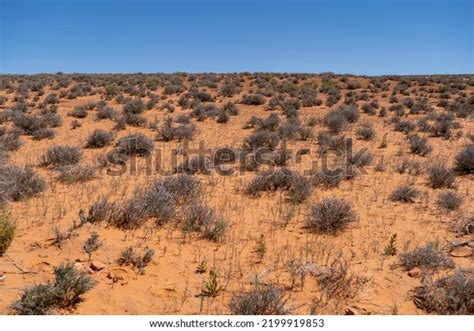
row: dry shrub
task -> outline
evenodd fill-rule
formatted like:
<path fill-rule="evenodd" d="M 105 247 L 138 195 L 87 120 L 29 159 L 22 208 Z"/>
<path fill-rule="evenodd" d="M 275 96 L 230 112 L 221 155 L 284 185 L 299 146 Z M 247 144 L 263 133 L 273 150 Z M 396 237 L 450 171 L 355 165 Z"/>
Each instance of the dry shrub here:
<path fill-rule="evenodd" d="M 41 176 L 36 173 L 32 167 L 28 166 L 22 168 L 15 166 L 0 166 L 0 207 L 10 201 L 20 201 L 31 197 L 39 193 L 44 191 L 46 186 L 45 181 Z"/>
<path fill-rule="evenodd" d="M 232 314 L 235 315 L 286 315 L 291 313 L 291 309 L 288 305 L 288 299 L 283 289 L 272 284 L 265 285 L 256 280 L 252 289 L 247 292 L 239 294 L 234 294 L 231 299 L 229 307 Z"/>
<path fill-rule="evenodd" d="M 457 270 L 452 274 L 435 281 L 427 280 L 420 286 L 414 288 L 412 297 L 417 307 L 424 310 L 429 313 L 434 313 L 440 315 L 474 315 L 474 279 L 473 274 L 474 270 Z"/>
<path fill-rule="evenodd" d="M 113 132 L 110 132 L 99 129 L 95 129 L 92 133 L 88 138 L 86 143 L 85 148 L 101 148 L 111 144 L 113 141 L 115 136 Z"/>
<path fill-rule="evenodd" d="M 250 195 L 257 196 L 262 192 L 267 191 L 274 191 L 278 189 L 281 189 L 288 192 L 288 200 L 295 203 L 299 203 L 303 201 L 311 194 L 312 190 L 310 181 L 303 176 L 286 168 L 282 168 L 275 171 L 268 171 L 255 177 L 245 188 L 246 193 Z"/>
<path fill-rule="evenodd" d="M 80 161 L 82 157 L 82 153 L 79 147 L 63 145 L 56 145 L 58 146 L 53 146 L 48 149 L 45 154 L 41 157 L 40 161 L 40 165 L 44 167 L 52 166 L 54 167 L 71 165 L 76 164 Z"/>
<path fill-rule="evenodd" d="M 460 195 L 455 192 L 451 191 L 443 191 L 445 192 L 440 192 L 438 195 L 437 204 L 438 206 L 447 210 L 452 211 L 458 209 L 462 204 L 464 199 Z"/>
<path fill-rule="evenodd" d="M 312 231 L 319 233 L 335 234 L 346 228 L 349 223 L 356 221 L 358 217 L 356 213 L 354 212 L 350 203 L 343 199 L 335 198 L 327 198 L 311 206 L 305 221 L 306 223 L 306 227 Z"/>
<path fill-rule="evenodd" d="M 117 143 L 117 146 L 120 152 L 128 156 L 132 156 L 136 155 L 139 156 L 143 156 L 151 154 L 153 150 L 154 146 L 153 142 L 147 137 L 141 133 L 132 133 L 119 139 Z"/>
<path fill-rule="evenodd" d="M 433 163 L 426 167 L 426 171 L 428 182 L 431 188 L 435 189 L 442 188 L 452 188 L 455 180 L 455 176 L 452 170 L 447 168 L 441 163 Z"/>
<path fill-rule="evenodd" d="M 55 279 L 54 283 L 50 283 L 35 285 L 24 290 L 20 299 L 11 306 L 12 310 L 17 314 L 22 315 L 42 315 L 54 313 L 54 309 L 61 309 L 72 308 L 82 300 L 82 295 L 93 287 L 94 283 L 89 276 L 75 270 L 73 265 L 69 263 L 65 265 L 62 264 L 54 269 Z"/>
<path fill-rule="evenodd" d="M 419 195 L 419 192 L 413 187 L 409 185 L 398 186 L 395 190 L 393 190 L 389 197 L 390 201 L 395 201 L 407 203 L 413 203 L 415 198 Z"/>
<path fill-rule="evenodd" d="M 456 155 L 455 160 L 455 171 L 462 175 L 466 175 L 474 173 L 474 144 L 470 144 L 463 149 Z"/>
<path fill-rule="evenodd" d="M 424 246 L 415 248 L 414 250 L 401 253 L 399 259 L 400 266 L 406 270 L 410 270 L 415 267 L 419 267 L 428 270 L 436 270 L 440 269 L 453 268 L 454 264 L 452 260 L 445 253 L 439 249 L 438 244 L 433 242 L 429 242 Z"/>
<path fill-rule="evenodd" d="M 96 168 L 92 166 L 72 165 L 61 167 L 58 169 L 59 173 L 58 180 L 64 183 L 68 183 L 68 184 L 81 182 L 85 182 L 94 178 L 95 174 Z"/>

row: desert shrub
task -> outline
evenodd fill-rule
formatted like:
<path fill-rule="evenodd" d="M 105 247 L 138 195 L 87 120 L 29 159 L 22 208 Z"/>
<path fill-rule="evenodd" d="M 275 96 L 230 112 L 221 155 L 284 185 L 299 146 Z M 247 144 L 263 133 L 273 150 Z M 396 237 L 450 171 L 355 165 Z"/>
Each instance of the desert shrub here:
<path fill-rule="evenodd" d="M 372 123 L 368 122 L 364 122 L 356 131 L 356 134 L 359 139 L 363 140 L 368 141 L 372 140 L 375 136 L 375 130 Z"/>
<path fill-rule="evenodd" d="M 23 315 L 42 315 L 51 314 L 52 310 L 55 305 L 57 300 L 53 285 L 49 284 L 39 284 L 23 290 L 23 293 L 20 299 L 12 305 L 12 309 L 16 314 Z"/>
<path fill-rule="evenodd" d="M 230 116 L 226 111 L 222 110 L 218 112 L 216 120 L 217 123 L 223 124 L 227 123 L 230 119 Z"/>
<path fill-rule="evenodd" d="M 369 103 L 365 103 L 362 107 L 363 112 L 366 114 L 370 115 L 374 115 L 376 114 L 376 110 L 378 107 L 378 106 L 377 102 L 373 101 Z"/>
<path fill-rule="evenodd" d="M 454 174 L 452 170 L 446 167 L 441 163 L 433 163 L 426 167 L 426 172 L 429 185 L 434 189 L 446 187 L 447 188 L 451 188 L 454 184 L 455 178 Z"/>
<path fill-rule="evenodd" d="M 85 107 L 81 106 L 77 106 L 68 114 L 71 116 L 75 118 L 82 119 L 82 118 L 86 118 L 88 115 L 88 111 Z"/>
<path fill-rule="evenodd" d="M 193 98 L 198 100 L 202 102 L 210 102 L 214 101 L 214 97 L 210 94 L 204 91 L 196 91 L 191 93 Z"/>
<path fill-rule="evenodd" d="M 308 127 L 299 127 L 297 133 L 298 131 L 298 139 L 302 141 L 306 141 L 312 137 L 312 129 Z"/>
<path fill-rule="evenodd" d="M 325 125 L 331 133 L 336 133 L 336 134 L 344 130 L 347 126 L 348 122 L 345 116 L 340 112 L 336 110 L 330 110 L 324 117 L 323 121 Z"/>
<path fill-rule="evenodd" d="M 103 221 L 109 222 L 114 215 L 116 208 L 116 204 L 108 202 L 108 200 L 104 198 L 100 198 L 99 200 L 95 202 L 89 207 L 88 214 L 86 218 L 86 221 L 93 224 L 102 222 Z"/>
<path fill-rule="evenodd" d="M 411 152 L 418 155 L 425 156 L 431 152 L 432 148 L 429 144 L 427 138 L 422 137 L 417 134 L 412 134 L 407 137 L 408 139 L 409 146 L 410 152 Z"/>
<path fill-rule="evenodd" d="M 131 133 L 119 139 L 117 143 L 117 146 L 120 152 L 121 153 L 130 156 L 136 155 L 139 156 L 149 155 L 153 151 L 154 145 L 152 141 L 142 133 Z"/>
<path fill-rule="evenodd" d="M 190 124 L 191 122 L 191 117 L 189 115 L 185 114 L 179 114 L 181 115 L 177 115 L 174 119 L 175 124 L 176 123 L 185 124 Z"/>
<path fill-rule="evenodd" d="M 94 178 L 96 169 L 92 166 L 72 165 L 67 166 L 59 167 L 58 171 L 59 173 L 58 180 L 65 183 L 71 183 L 84 182 L 90 180 Z"/>
<path fill-rule="evenodd" d="M 13 111 L 9 110 L 2 110 L 4 111 L 0 111 L 0 124 L 3 123 L 10 121 L 13 117 Z"/>
<path fill-rule="evenodd" d="M 235 94 L 239 93 L 239 89 L 238 85 L 234 82 L 227 82 L 225 83 L 224 83 L 220 90 L 221 95 L 227 97 L 231 97 Z"/>
<path fill-rule="evenodd" d="M 127 124 L 136 127 L 146 127 L 147 123 L 147 119 L 142 116 L 138 114 L 134 113 L 124 113 L 124 114 L 122 117 L 123 121 Z"/>
<path fill-rule="evenodd" d="M 184 125 L 184 124 L 179 126 L 174 129 L 174 136 L 178 141 L 191 140 L 194 136 L 196 132 L 196 126 L 192 124 Z"/>
<path fill-rule="evenodd" d="M 96 114 L 97 119 L 101 120 L 104 119 L 114 119 L 117 115 L 117 111 L 114 109 L 110 107 L 105 107 L 99 109 Z"/>
<path fill-rule="evenodd" d="M 339 151 L 345 148 L 347 143 L 348 143 L 348 140 L 341 136 L 334 136 L 327 132 L 322 132 L 318 133 L 317 139 L 319 146 L 319 154 L 321 155 L 330 150 Z"/>
<path fill-rule="evenodd" d="M 367 282 L 367 277 L 359 276 L 350 271 L 350 262 L 343 258 L 341 254 L 339 253 L 322 268 L 316 268 L 315 272 L 313 273 L 323 296 L 320 298 L 326 301 L 333 300 L 341 300 L 354 299 Z"/>
<path fill-rule="evenodd" d="M 171 117 L 167 117 L 164 121 L 162 126 L 158 129 L 158 133 L 156 139 L 159 140 L 166 141 L 170 141 L 174 139 L 175 138 L 176 130 L 173 126 Z"/>
<path fill-rule="evenodd" d="M 120 206 L 117 206 L 117 210 L 114 211 L 109 220 L 109 223 L 117 228 L 126 230 L 130 230 L 137 229 L 145 223 L 150 217 L 147 207 L 144 202 L 143 198 L 142 191 L 139 191 L 134 193 L 133 197 L 128 200 L 123 202 Z"/>
<path fill-rule="evenodd" d="M 338 186 L 344 179 L 345 177 L 343 172 L 341 169 L 337 169 L 333 171 L 331 170 L 324 170 L 316 172 L 312 177 L 312 183 L 314 186 L 318 186 L 326 188 L 334 188 Z"/>
<path fill-rule="evenodd" d="M 261 148 L 267 148 L 271 150 L 276 148 L 280 141 L 278 134 L 271 132 L 267 130 L 263 130 L 256 132 L 251 135 L 245 139 L 244 145 L 246 149 L 250 149 L 255 150 Z"/>
<path fill-rule="evenodd" d="M 268 285 L 262 284 L 256 280 L 253 289 L 248 292 L 233 295 L 231 299 L 229 307 L 232 314 L 235 315 L 288 315 L 292 310 L 287 306 L 288 300 L 283 289 L 271 284 Z"/>
<path fill-rule="evenodd" d="M 40 158 L 40 165 L 46 167 L 51 166 L 55 167 L 76 164 L 80 161 L 82 157 L 82 153 L 79 147 L 63 145 L 57 145 L 49 148 L 44 155 Z"/>
<path fill-rule="evenodd" d="M 261 105 L 265 103 L 266 101 L 265 97 L 263 95 L 259 94 L 250 94 L 243 96 L 243 97 L 241 101 L 243 104 L 250 105 Z"/>
<path fill-rule="evenodd" d="M 128 114 L 126 113 L 133 114 L 139 114 L 145 111 L 146 110 L 146 106 L 142 99 L 135 99 L 129 101 L 124 105 L 123 110 L 124 114 Z"/>
<path fill-rule="evenodd" d="M 348 155 L 347 160 L 348 164 L 354 166 L 358 168 L 367 166 L 371 164 L 373 160 L 373 155 L 369 150 L 365 149 L 362 149 L 358 151 L 353 155 Z"/>
<path fill-rule="evenodd" d="M 33 168 L 28 166 L 22 168 L 15 166 L 5 166 L 0 168 L 0 206 L 9 201 L 20 201 L 31 197 L 45 190 L 45 180 L 35 172 Z"/>
<path fill-rule="evenodd" d="M 10 130 L 8 131 L 4 131 L 6 132 L 1 135 L 0 136 L 0 150 L 8 152 L 17 150 L 21 147 L 22 143 L 20 137 L 20 132 L 15 130 Z"/>
<path fill-rule="evenodd" d="M 417 175 L 421 172 L 423 167 L 422 166 L 420 162 L 416 161 L 412 161 L 405 158 L 403 159 L 402 159 L 400 163 L 399 163 L 394 166 L 394 170 L 400 174 L 407 172 L 412 175 Z"/>
<path fill-rule="evenodd" d="M 227 227 L 227 222 L 222 217 L 217 215 L 213 209 L 203 205 L 200 203 L 193 203 L 186 206 L 184 210 L 183 231 L 186 232 L 200 232 L 204 238 L 214 241 L 219 241 L 224 234 Z"/>
<path fill-rule="evenodd" d="M 470 144 L 463 149 L 456 155 L 454 163 L 455 163 L 454 170 L 460 174 L 465 175 L 474 173 L 474 144 Z"/>
<path fill-rule="evenodd" d="M 305 200 L 311 194 L 311 185 L 309 180 L 301 175 L 286 168 L 282 168 L 272 172 L 271 170 L 255 177 L 245 188 L 246 193 L 250 195 L 257 196 L 264 191 L 273 191 L 280 189 L 288 192 L 288 200 L 295 203 L 299 203 Z"/>
<path fill-rule="evenodd" d="M 402 132 L 406 134 L 416 129 L 416 124 L 408 120 L 397 120 L 394 124 L 394 130 L 398 132 Z"/>
<path fill-rule="evenodd" d="M 113 132 L 110 132 L 99 129 L 95 129 L 88 138 L 86 143 L 85 148 L 101 148 L 111 144 L 113 141 L 115 136 Z"/>
<path fill-rule="evenodd" d="M 419 193 L 414 187 L 407 185 L 402 185 L 393 190 L 389 197 L 390 201 L 396 201 L 408 203 L 413 203 L 415 198 L 419 195 Z"/>
<path fill-rule="evenodd" d="M 459 237 L 466 235 L 470 235 L 474 234 L 474 215 L 468 214 L 466 215 L 462 215 L 455 218 L 452 222 L 450 226 L 450 229 Z"/>
<path fill-rule="evenodd" d="M 5 253 L 10 246 L 14 238 L 16 226 L 10 219 L 10 215 L 4 210 L 0 210 L 0 258 Z"/>
<path fill-rule="evenodd" d="M 445 192 L 440 192 L 438 195 L 437 203 L 440 207 L 450 211 L 458 209 L 462 204 L 463 202 L 463 198 L 455 192 L 451 191 L 443 191 Z"/>
<path fill-rule="evenodd" d="M 39 129 L 31 133 L 31 136 L 33 140 L 51 139 L 54 138 L 55 134 L 55 131 L 51 129 L 47 128 L 41 128 L 43 129 Z"/>
<path fill-rule="evenodd" d="M 340 113 L 345 117 L 348 123 L 356 123 L 358 120 L 360 116 L 355 105 L 342 105 L 336 110 Z"/>
<path fill-rule="evenodd" d="M 125 265 L 131 265 L 137 269 L 140 274 L 143 274 L 147 265 L 151 262 L 155 253 L 153 249 L 145 248 L 142 254 L 138 254 L 134 251 L 133 247 L 128 247 L 122 251 L 120 256 L 117 260 L 117 263 L 122 266 Z"/>
<path fill-rule="evenodd" d="M 22 315 L 38 315 L 51 314 L 54 309 L 64 309 L 73 307 L 82 300 L 81 296 L 93 287 L 94 283 L 89 276 L 77 271 L 71 263 L 64 265 L 62 264 L 54 269 L 55 279 L 54 283 L 39 284 L 24 290 L 20 299 L 11 306 L 12 310 L 17 314 Z"/>
<path fill-rule="evenodd" d="M 162 184 L 165 189 L 172 194 L 176 201 L 188 202 L 196 200 L 199 196 L 201 192 L 201 186 L 198 180 L 194 177 L 190 175 L 186 174 L 177 174 L 179 175 L 169 176 L 163 179 Z"/>
<path fill-rule="evenodd" d="M 226 112 L 231 116 L 235 116 L 239 115 L 240 111 L 236 105 L 232 102 L 229 102 L 225 104 L 224 103 L 223 110 Z"/>
<path fill-rule="evenodd" d="M 351 222 L 357 221 L 358 215 L 354 212 L 350 203 L 343 199 L 335 198 L 326 198 L 320 202 L 312 205 L 305 221 L 308 228 L 312 231 L 319 233 L 335 234 L 341 231 Z"/>
<path fill-rule="evenodd" d="M 170 193 L 162 183 L 158 182 L 153 184 L 147 189 L 141 193 L 141 199 L 143 203 L 146 207 L 148 216 L 154 218 L 156 224 L 160 225 L 168 223 L 175 215 L 175 199 L 172 193 Z"/>
<path fill-rule="evenodd" d="M 406 270 L 410 270 L 416 267 L 428 270 L 435 270 L 440 269 L 453 268 L 454 264 L 452 260 L 443 252 L 439 248 L 437 244 L 433 242 L 429 242 L 424 246 L 415 248 L 414 250 L 400 253 L 399 258 L 400 266 Z"/>
<path fill-rule="evenodd" d="M 301 128 L 298 123 L 291 122 L 287 122 L 283 124 L 278 128 L 278 133 L 282 139 L 288 140 L 295 139 L 298 137 Z"/>
<path fill-rule="evenodd" d="M 412 297 L 417 307 L 424 310 L 429 313 L 433 313 L 441 315 L 474 315 L 474 304 L 472 299 L 474 296 L 474 280 L 472 276 L 472 270 L 458 270 L 452 274 L 442 278 L 434 282 L 428 281 L 414 289 Z"/>
<path fill-rule="evenodd" d="M 12 118 L 14 126 L 22 130 L 27 134 L 29 134 L 41 128 L 45 128 L 47 126 L 40 119 L 40 118 L 32 115 L 28 115 L 17 111 L 18 112 L 14 112 Z"/>

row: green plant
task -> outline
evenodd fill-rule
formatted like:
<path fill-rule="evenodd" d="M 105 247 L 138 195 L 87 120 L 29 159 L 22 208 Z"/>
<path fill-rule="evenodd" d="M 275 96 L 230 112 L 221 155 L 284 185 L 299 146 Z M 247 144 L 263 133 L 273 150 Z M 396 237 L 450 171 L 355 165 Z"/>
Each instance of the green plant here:
<path fill-rule="evenodd" d="M 385 246 L 384 250 L 383 255 L 388 256 L 394 256 L 396 255 L 398 251 L 397 246 L 397 235 L 395 232 L 390 238 L 389 243 Z"/>
<path fill-rule="evenodd" d="M 215 297 L 225 288 L 221 285 L 220 285 L 217 279 L 217 273 L 213 270 L 211 270 L 209 274 L 209 280 L 205 283 L 203 288 L 201 291 L 201 296 L 208 297 Z"/>
<path fill-rule="evenodd" d="M 92 252 L 96 251 L 102 244 L 97 233 L 98 232 L 92 232 L 91 236 L 88 238 L 84 244 L 83 248 L 86 253 L 88 254 L 90 260 Z"/>
<path fill-rule="evenodd" d="M 15 233 L 15 225 L 10 219 L 10 218 L 9 214 L 5 211 L 0 210 L 0 257 L 5 253 L 11 244 L 13 240 Z"/>
<path fill-rule="evenodd" d="M 142 254 L 136 254 L 132 247 L 128 247 L 122 251 L 120 256 L 117 262 L 120 265 L 131 265 L 137 269 L 140 274 L 143 274 L 147 265 L 151 262 L 154 255 L 154 249 L 145 248 Z"/>

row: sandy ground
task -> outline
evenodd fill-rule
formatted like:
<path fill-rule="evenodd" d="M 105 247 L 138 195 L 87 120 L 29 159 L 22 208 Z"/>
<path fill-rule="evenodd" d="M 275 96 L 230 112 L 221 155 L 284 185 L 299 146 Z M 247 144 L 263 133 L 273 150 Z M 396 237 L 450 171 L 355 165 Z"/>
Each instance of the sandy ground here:
<path fill-rule="evenodd" d="M 333 189 L 315 188 L 308 200 L 296 206 L 286 202 L 284 192 L 265 193 L 254 199 L 243 192 L 246 183 L 254 177 L 254 173 L 236 174 L 227 177 L 216 175 L 196 175 L 204 188 L 204 200 L 231 223 L 222 243 L 213 243 L 193 235 L 184 235 L 179 227 L 168 225 L 158 229 L 151 223 L 137 230 L 125 231 L 102 225 L 86 225 L 60 248 L 51 244 L 56 228 L 64 230 L 77 220 L 80 208 L 85 210 L 102 196 L 116 201 L 131 196 L 133 191 L 161 177 L 157 174 L 130 174 L 129 168 L 122 176 L 109 176 L 103 169 L 94 180 L 78 184 L 63 184 L 57 181 L 55 171 L 35 167 L 47 182 L 46 191 L 28 200 L 10 204 L 12 216 L 17 225 L 16 237 L 6 254 L 0 258 L 0 273 L 6 274 L 6 279 L 0 282 L 0 314 L 10 314 L 9 306 L 18 299 L 23 288 L 53 279 L 53 268 L 65 261 L 75 262 L 77 267 L 89 272 L 97 284 L 74 310 L 63 312 L 77 314 L 229 314 L 228 304 L 233 294 L 250 288 L 256 275 L 264 282 L 272 282 L 284 287 L 296 314 L 320 313 L 343 314 L 349 308 L 359 314 L 425 314 L 414 305 L 409 291 L 421 283 L 420 277 L 410 278 L 405 270 L 391 267 L 399 258 L 382 256 L 382 252 L 391 235 L 397 233 L 399 251 L 407 250 L 431 241 L 437 241 L 443 247 L 457 238 L 448 228 L 451 220 L 461 214 L 473 212 L 472 176 L 456 177 L 456 191 L 466 199 L 460 211 L 448 213 L 440 209 L 435 203 L 439 190 L 428 188 L 424 174 L 414 176 L 395 172 L 392 167 L 404 157 L 420 161 L 441 160 L 451 166 L 454 155 L 470 141 L 465 135 L 473 130 L 472 119 L 459 119 L 465 136 L 459 139 L 429 138 L 434 151 L 427 158 L 409 154 L 405 134 L 394 132 L 387 119 L 362 114 L 359 123 L 368 119 L 376 126 L 377 136 L 370 142 L 356 140 L 352 128 L 344 134 L 354 137 L 355 149 L 368 148 L 375 156 L 374 162 L 366 168 L 367 172 Z M 22 135 L 23 146 L 11 155 L 10 162 L 18 165 L 37 164 L 39 158 L 49 146 L 60 144 L 83 146 L 89 134 L 96 128 L 111 130 L 115 123 L 110 120 L 97 121 L 92 110 L 87 118 L 79 120 L 81 127 L 71 131 L 69 112 L 77 105 L 102 99 L 100 94 L 70 100 L 61 98 L 58 112 L 64 120 L 54 139 L 35 141 Z M 311 266 L 326 265 L 339 254 L 348 261 L 352 273 L 364 279 L 356 296 L 342 299 L 324 298 L 314 277 L 309 273 L 293 287 L 288 266 L 290 262 Z M 309 205 L 325 197 L 344 197 L 352 203 L 359 216 L 358 221 L 336 236 L 312 234 L 303 226 Z M 240 116 L 231 117 L 227 124 L 218 124 L 212 119 L 196 123 L 197 133 L 191 144 L 195 144 L 201 140 L 211 149 L 224 146 L 241 147 L 244 139 L 253 131 L 241 129 L 252 115 L 268 116 L 263 106 L 250 106 L 239 104 Z M 138 274 L 130 267 L 118 266 L 116 260 L 126 246 L 155 249 L 155 257 L 143 274 Z M 203 260 L 216 272 L 224 289 L 216 298 L 203 298 L 199 294 L 210 273 L 196 274 L 196 269 Z M 422 193 L 413 204 L 394 203 L 387 198 L 395 187 L 407 182 L 413 183 Z M 90 261 L 81 246 L 94 230 L 99 234 L 103 244 L 91 257 L 106 264 L 106 268 L 96 273 L 89 270 Z M 317 141 L 313 138 L 307 141 L 290 141 L 289 148 L 311 148 L 312 154 L 304 156 L 301 165 L 290 161 L 289 169 L 303 170 L 316 157 Z M 324 105 L 313 107 L 302 107 L 299 111 L 303 124 L 311 116 L 323 116 L 330 107 Z M 165 164 L 179 143 L 155 141 L 155 148 L 161 150 Z M 113 147 L 95 150 L 83 149 L 84 157 L 80 164 L 92 163 L 97 156 Z M 156 133 L 150 129 L 129 127 L 124 131 L 118 131 L 117 139 L 131 132 L 141 132 L 153 139 Z M 151 122 L 156 118 L 162 121 L 167 114 L 157 106 L 143 115 Z M 452 258 L 458 267 L 474 267 L 472 257 Z M 390 92 L 374 94 L 381 106 L 389 106 L 388 99 Z M 261 259 L 255 250 L 262 235 L 267 249 Z M 377 172 L 373 168 L 382 157 L 387 171 Z M 115 283 L 106 276 L 111 272 L 124 277 Z M 241 97 L 217 98 L 216 105 Z M 388 148 L 378 148 L 385 133 Z M 107 104 L 120 111 L 122 106 L 111 100 Z M 319 123 L 313 130 L 314 136 L 325 128 Z M 176 111 L 171 115 L 190 112 L 175 105 Z M 359 78 L 364 89 L 369 79 Z M 472 95 L 474 88 L 468 86 L 465 93 Z M 438 110 L 436 97 L 429 101 Z M 248 78 L 244 85 L 244 93 L 249 87 Z M 11 99 L 1 108 L 8 109 Z M 317 96 L 325 100 L 326 95 L 321 93 Z M 422 116 L 409 115 L 410 120 Z M 397 83 L 391 79 L 390 88 Z"/>

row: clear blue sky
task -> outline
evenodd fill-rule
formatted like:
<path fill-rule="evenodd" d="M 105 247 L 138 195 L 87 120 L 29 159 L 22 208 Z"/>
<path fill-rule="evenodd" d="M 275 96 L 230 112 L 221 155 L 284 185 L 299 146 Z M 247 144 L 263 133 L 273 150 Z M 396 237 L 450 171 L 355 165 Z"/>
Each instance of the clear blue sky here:
<path fill-rule="evenodd" d="M 222 0 L 177 0 L 173 1 L 121 0 L 61 0 L 0 0 L 0 73 L 77 72 L 229 72 L 252 71 L 295 72 L 332 72 L 375 75 L 390 74 L 473 73 L 473 0 L 362 0 L 358 1 L 342 0 L 311 1 L 295 0 L 256 0 L 252 1 Z"/>

